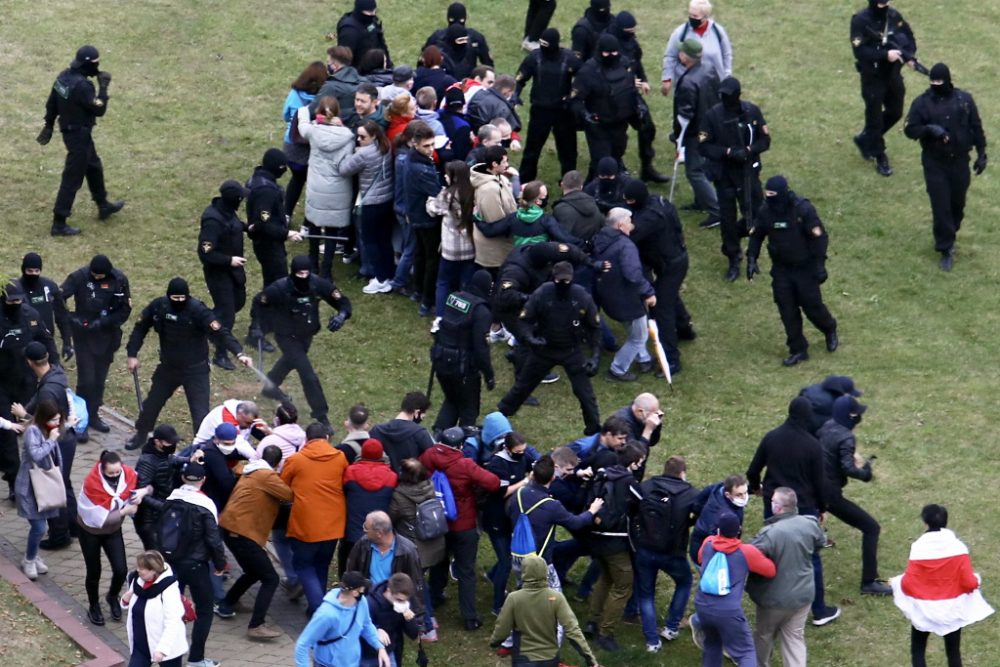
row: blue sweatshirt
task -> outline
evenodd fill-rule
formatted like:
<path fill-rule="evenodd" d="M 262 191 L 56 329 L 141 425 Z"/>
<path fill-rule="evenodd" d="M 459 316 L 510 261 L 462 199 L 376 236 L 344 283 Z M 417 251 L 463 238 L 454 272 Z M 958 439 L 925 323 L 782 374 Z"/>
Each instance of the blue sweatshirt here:
<path fill-rule="evenodd" d="M 382 648 L 375 626 L 371 620 L 367 598 L 362 596 L 355 607 L 346 607 L 337 600 L 342 589 L 334 588 L 325 595 L 323 601 L 297 640 L 295 648 L 295 667 L 310 667 L 310 651 L 311 649 L 316 667 L 339 667 L 343 665 L 356 665 L 360 663 L 361 651 L 359 639 L 363 639 L 374 649 Z M 319 641 L 332 641 L 331 643 L 320 645 Z"/>

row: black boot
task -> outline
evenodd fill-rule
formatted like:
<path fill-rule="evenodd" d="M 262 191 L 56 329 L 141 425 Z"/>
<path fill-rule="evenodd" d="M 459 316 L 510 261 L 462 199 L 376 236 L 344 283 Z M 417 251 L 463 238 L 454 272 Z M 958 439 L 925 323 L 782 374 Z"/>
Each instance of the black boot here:
<path fill-rule="evenodd" d="M 99 220 L 106 220 L 112 215 L 122 210 L 125 204 L 125 200 L 120 200 L 113 202 L 106 201 L 98 206 L 99 212 Z"/>
<path fill-rule="evenodd" d="M 741 263 L 739 258 L 730 258 L 729 263 L 729 267 L 725 275 L 724 279 L 729 282 L 735 282 L 739 276 L 740 266 Z"/>
<path fill-rule="evenodd" d="M 52 226 L 50 232 L 51 236 L 55 237 L 64 236 L 74 236 L 81 233 L 80 229 L 70 226 L 66 222 L 66 218 L 59 215 L 54 215 Z"/>
<path fill-rule="evenodd" d="M 672 179 L 668 176 L 657 171 L 651 162 L 643 165 L 640 174 L 640 180 L 656 183 L 667 183 Z"/>
<path fill-rule="evenodd" d="M 110 428 L 100 417 L 95 411 L 90 417 L 88 428 L 92 428 L 101 433 L 106 433 L 110 432 Z"/>
<path fill-rule="evenodd" d="M 87 617 L 92 624 L 99 626 L 105 625 L 105 620 L 99 603 L 94 603 L 89 606 Z"/>
<path fill-rule="evenodd" d="M 231 371 L 236 369 L 225 350 L 218 350 L 213 358 L 212 363 L 224 370 Z"/>

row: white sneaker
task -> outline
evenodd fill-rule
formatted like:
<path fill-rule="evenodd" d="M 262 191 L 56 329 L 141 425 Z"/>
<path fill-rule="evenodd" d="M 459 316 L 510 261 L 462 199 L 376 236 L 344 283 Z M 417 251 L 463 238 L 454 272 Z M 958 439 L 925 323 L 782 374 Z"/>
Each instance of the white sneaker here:
<path fill-rule="evenodd" d="M 508 340 L 512 335 L 501 325 L 497 330 L 491 330 L 488 336 L 488 341 L 491 343 L 495 343 Z"/>
<path fill-rule="evenodd" d="M 189 661 L 187 664 L 188 667 L 220 667 L 222 663 L 218 661 L 209 658 L 205 658 L 201 661 L 193 662 Z"/>
<path fill-rule="evenodd" d="M 646 644 L 646 651 L 649 653 L 656 653 L 660 651 L 663 645 L 659 642 L 655 644 Z"/>
<path fill-rule="evenodd" d="M 21 563 L 21 568 L 23 572 L 30 580 L 35 581 L 38 576 L 35 560 L 31 560 L 23 559 Z"/>
<path fill-rule="evenodd" d="M 667 627 L 663 627 L 659 634 L 660 636 L 668 641 L 672 641 L 678 638 L 680 634 L 678 630 L 671 630 Z"/>
<path fill-rule="evenodd" d="M 44 563 L 40 557 L 36 557 L 34 561 L 35 567 L 38 574 L 48 574 L 49 570 L 48 566 Z"/>
<path fill-rule="evenodd" d="M 383 291 L 383 288 L 385 284 L 379 281 L 375 278 L 371 278 L 369 282 L 366 286 L 361 289 L 364 294 L 377 294 Z"/>
<path fill-rule="evenodd" d="M 381 294 L 389 293 L 393 291 L 393 286 L 391 282 L 391 279 L 387 279 L 387 280 L 381 283 L 377 293 L 383 293 Z"/>

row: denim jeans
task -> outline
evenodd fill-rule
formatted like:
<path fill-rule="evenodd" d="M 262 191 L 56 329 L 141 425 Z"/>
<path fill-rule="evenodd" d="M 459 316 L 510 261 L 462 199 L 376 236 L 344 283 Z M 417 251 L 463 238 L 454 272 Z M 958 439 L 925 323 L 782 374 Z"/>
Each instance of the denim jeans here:
<path fill-rule="evenodd" d="M 307 600 L 307 612 L 311 616 L 320 605 L 326 592 L 330 566 L 338 540 L 331 540 L 316 542 L 306 542 L 293 538 L 288 538 L 292 548 L 293 558 L 293 565 Z"/>
<path fill-rule="evenodd" d="M 511 551 L 511 535 L 495 531 L 486 531 L 497 557 L 497 562 L 490 569 L 487 574 L 493 584 L 493 610 L 499 612 L 506 598 L 506 588 L 512 568 Z"/>
<path fill-rule="evenodd" d="M 401 255 L 396 268 L 395 274 L 391 281 L 392 286 L 395 288 L 405 287 L 409 282 L 416 246 L 416 238 L 413 232 L 411 225 L 404 220 L 400 219 L 397 213 L 403 236 Z"/>
<path fill-rule="evenodd" d="M 280 529 L 274 528 L 271 533 L 271 541 L 283 569 L 287 586 L 294 587 L 298 582 L 298 577 L 294 570 L 292 549 L 289 540 L 286 535 L 286 529 Z"/>
<path fill-rule="evenodd" d="M 392 240 L 392 227 L 395 219 L 391 201 L 380 204 L 371 204 L 363 206 L 360 218 L 360 241 L 362 262 L 361 269 L 362 274 L 375 277 L 379 281 L 383 282 L 392 278 L 394 274 Z"/>
<path fill-rule="evenodd" d="M 637 360 L 642 363 L 651 361 L 651 357 L 646 348 L 648 338 L 647 317 L 644 315 L 625 324 L 626 338 L 616 354 L 609 369 L 616 375 L 623 375 L 628 372 L 633 361 Z"/>
<path fill-rule="evenodd" d="M 656 580 L 659 571 L 663 571 L 674 581 L 675 589 L 663 624 L 669 629 L 677 630 L 684 613 L 690 595 L 693 578 L 686 556 L 673 556 L 648 550 L 640 547 L 636 552 L 634 565 L 636 569 L 636 595 L 641 616 L 643 633 L 648 644 L 652 645 L 658 643 L 657 620 L 655 605 Z"/>
<path fill-rule="evenodd" d="M 471 281 L 472 276 L 476 271 L 474 260 L 452 261 L 442 257 L 440 260 L 436 284 L 435 305 L 435 315 L 441 318 L 444 314 L 445 302 L 451 292 L 460 290 Z"/>
<path fill-rule="evenodd" d="M 25 553 L 25 560 L 34 560 L 38 554 L 39 545 L 46 531 L 47 523 L 45 519 L 28 519 L 30 525 Z"/>

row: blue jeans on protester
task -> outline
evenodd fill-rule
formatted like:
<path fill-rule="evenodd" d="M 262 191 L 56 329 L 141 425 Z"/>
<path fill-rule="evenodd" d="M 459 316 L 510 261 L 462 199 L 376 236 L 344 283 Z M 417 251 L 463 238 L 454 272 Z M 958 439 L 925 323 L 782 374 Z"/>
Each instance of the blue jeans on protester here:
<path fill-rule="evenodd" d="M 294 587 L 298 582 L 298 576 L 294 570 L 292 549 L 289 540 L 286 535 L 286 529 L 276 529 L 271 530 L 271 540 L 285 575 L 286 583 L 288 587 Z"/>
<path fill-rule="evenodd" d="M 409 281 L 416 247 L 416 238 L 414 233 L 410 224 L 403 219 L 397 213 L 397 218 L 399 222 L 403 236 L 401 255 L 396 268 L 395 274 L 391 281 L 392 288 L 398 288 L 405 287 Z"/>
<path fill-rule="evenodd" d="M 25 553 L 25 560 L 34 560 L 38 554 L 39 545 L 46 531 L 47 523 L 45 519 L 28 519 L 30 525 Z"/>
<path fill-rule="evenodd" d="M 493 611 L 499 612 L 506 598 L 506 588 L 512 568 L 511 551 L 511 536 L 488 530 L 489 539 L 497 557 L 497 562 L 488 570 L 487 575 L 493 583 Z"/>
<path fill-rule="evenodd" d="M 360 228 L 359 233 L 362 261 L 361 274 L 371 276 L 382 282 L 393 278 L 394 270 L 392 242 L 392 227 L 395 220 L 391 201 L 378 204 L 367 204 L 362 207 L 359 224 Z"/>
<path fill-rule="evenodd" d="M 663 624 L 670 630 L 678 629 L 690 596 L 693 578 L 686 556 L 673 556 L 648 550 L 640 547 L 637 551 L 634 565 L 636 569 L 635 589 L 642 621 L 642 628 L 647 644 L 654 645 L 658 643 L 657 615 L 655 605 L 655 589 L 658 572 L 663 571 L 674 581 L 675 589 Z"/>
<path fill-rule="evenodd" d="M 288 538 L 291 545 L 293 556 L 293 566 L 297 575 L 307 601 L 307 613 L 311 616 L 320 605 L 326 592 L 330 565 L 332 561 L 338 540 L 329 540 L 317 542 L 306 542 L 293 538 Z"/>
<path fill-rule="evenodd" d="M 444 314 L 445 302 L 450 293 L 464 288 L 470 281 L 476 269 L 474 260 L 453 261 L 442 258 L 440 260 L 436 284 L 435 307 L 435 315 L 441 318 Z"/>

